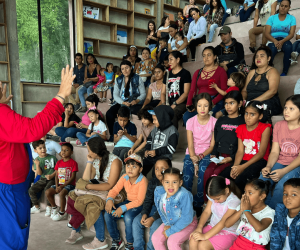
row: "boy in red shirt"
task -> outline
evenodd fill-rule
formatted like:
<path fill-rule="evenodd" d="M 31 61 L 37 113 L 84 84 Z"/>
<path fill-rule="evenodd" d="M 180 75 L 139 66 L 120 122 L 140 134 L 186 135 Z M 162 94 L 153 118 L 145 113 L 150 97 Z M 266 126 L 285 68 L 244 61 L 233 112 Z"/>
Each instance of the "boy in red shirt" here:
<path fill-rule="evenodd" d="M 61 152 L 62 159 L 58 161 L 55 167 L 55 185 L 52 185 L 46 192 L 46 196 L 52 207 L 49 211 L 47 209 L 45 216 L 49 217 L 51 214 L 51 219 L 54 221 L 58 221 L 67 218 L 67 213 L 65 212 L 66 202 L 66 195 L 71 191 L 75 189 L 76 181 L 76 172 L 78 172 L 78 166 L 77 162 L 72 159 L 71 156 L 73 153 L 73 147 L 70 143 L 66 143 L 62 145 Z M 60 197 L 60 212 L 56 205 L 54 195 L 59 193 Z"/>

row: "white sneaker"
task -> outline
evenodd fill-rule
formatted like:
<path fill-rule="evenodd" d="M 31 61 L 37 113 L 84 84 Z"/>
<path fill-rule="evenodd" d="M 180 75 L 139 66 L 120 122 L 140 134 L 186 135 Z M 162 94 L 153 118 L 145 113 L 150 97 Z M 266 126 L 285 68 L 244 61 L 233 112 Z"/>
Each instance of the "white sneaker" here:
<path fill-rule="evenodd" d="M 65 242 L 71 244 L 75 244 L 75 243 L 83 238 L 83 234 L 82 236 L 81 232 L 78 232 L 78 233 L 74 230 L 72 230 L 71 235 Z"/>
<path fill-rule="evenodd" d="M 54 216 L 58 213 L 59 209 L 57 206 L 56 208 L 52 208 L 51 214 L 51 218 L 52 220 Z"/>
<path fill-rule="evenodd" d="M 52 208 L 48 206 L 46 207 L 46 211 L 45 215 L 46 217 L 50 217 L 51 216 L 51 212 Z"/>
<path fill-rule="evenodd" d="M 291 61 L 290 65 L 293 66 L 298 64 L 298 61 L 293 61 L 295 60 L 290 59 Z"/>
<path fill-rule="evenodd" d="M 299 54 L 299 53 L 295 51 L 291 53 L 291 60 L 293 61 L 297 61 L 297 58 Z"/>
<path fill-rule="evenodd" d="M 58 221 L 62 220 L 67 219 L 68 215 L 66 212 L 62 215 L 59 213 L 58 213 L 54 216 L 52 218 L 53 221 Z"/>
<path fill-rule="evenodd" d="M 41 208 L 35 208 L 37 207 L 33 206 L 30 211 L 31 214 L 36 214 L 41 212 L 40 209 Z"/>

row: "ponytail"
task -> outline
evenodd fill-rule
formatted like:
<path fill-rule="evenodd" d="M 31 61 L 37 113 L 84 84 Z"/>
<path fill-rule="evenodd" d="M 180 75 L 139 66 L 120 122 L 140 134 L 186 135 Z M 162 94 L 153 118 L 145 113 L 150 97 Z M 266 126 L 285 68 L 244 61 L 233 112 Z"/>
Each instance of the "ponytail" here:
<path fill-rule="evenodd" d="M 205 186 L 207 195 L 211 196 L 215 196 L 224 195 L 225 193 L 225 189 L 227 188 L 232 192 L 239 198 L 241 198 L 242 195 L 240 190 L 239 189 L 232 180 L 225 178 L 221 176 L 211 176 L 207 181 L 206 188 Z"/>

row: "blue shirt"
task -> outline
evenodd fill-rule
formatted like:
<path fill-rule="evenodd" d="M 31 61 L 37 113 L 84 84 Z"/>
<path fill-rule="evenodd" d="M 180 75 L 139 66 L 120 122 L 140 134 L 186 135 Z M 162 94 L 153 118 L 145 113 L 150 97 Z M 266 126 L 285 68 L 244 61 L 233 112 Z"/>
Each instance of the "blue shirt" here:
<path fill-rule="evenodd" d="M 248 7 L 249 6 L 255 3 L 255 1 L 253 0 L 245 0 L 244 3 L 245 5 L 246 3 Z"/>
<path fill-rule="evenodd" d="M 275 38 L 279 38 L 280 37 L 284 38 L 288 36 L 291 28 L 292 26 L 296 26 L 296 19 L 294 16 L 287 14 L 287 15 L 284 21 L 280 21 L 279 18 L 279 14 L 275 14 L 275 15 L 270 16 L 266 24 L 267 25 L 271 26 L 271 36 Z"/>
<path fill-rule="evenodd" d="M 131 148 L 134 144 L 135 143 L 130 140 L 129 140 L 124 134 L 120 140 L 119 140 L 115 146 L 116 147 L 127 147 Z M 137 129 L 135 125 L 135 124 L 130 121 L 129 121 L 125 127 L 125 128 L 127 131 L 127 133 L 131 136 L 137 135 Z M 116 122 L 114 124 L 113 130 L 113 134 L 116 135 L 117 135 L 119 130 L 123 130 L 123 128 L 118 124 L 120 123 Z"/>
<path fill-rule="evenodd" d="M 86 65 L 84 63 L 83 66 L 79 69 L 78 70 L 78 66 L 77 64 L 74 68 L 74 75 L 76 75 L 76 78 L 74 79 L 74 83 L 76 83 L 80 85 L 82 85 L 84 80 L 85 70 Z"/>

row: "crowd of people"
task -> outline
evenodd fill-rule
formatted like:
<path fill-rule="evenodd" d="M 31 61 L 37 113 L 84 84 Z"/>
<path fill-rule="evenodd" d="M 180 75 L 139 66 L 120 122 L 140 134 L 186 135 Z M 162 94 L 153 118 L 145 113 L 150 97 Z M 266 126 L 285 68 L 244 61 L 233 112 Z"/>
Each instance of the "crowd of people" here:
<path fill-rule="evenodd" d="M 60 121 L 46 136 L 32 142 L 32 169 L 35 174 L 31 179 L 33 183 L 29 189 L 32 206 L 31 214 L 40 213 L 39 197 L 44 189 L 47 199 L 46 216 L 55 221 L 67 219 L 68 214 L 73 215 L 67 225 L 73 229 L 66 243 L 75 244 L 83 238 L 81 228 L 84 221 L 89 229 L 93 225 L 97 234 L 91 243 L 83 245 L 84 249 L 106 249 L 108 245 L 105 235 L 105 225 L 112 239 L 111 249 L 141 250 L 145 248 L 144 229 L 151 228 L 147 250 L 159 250 L 166 249 L 179 250 L 184 242 L 189 241 L 189 249 L 256 249 L 293 250 L 300 249 L 300 143 L 300 95 L 292 95 L 281 105 L 278 94 L 280 78 L 288 73 L 289 66 L 295 64 L 300 50 L 299 42 L 291 43 L 296 27 L 296 18 L 289 14 L 291 0 L 282 0 L 276 15 L 277 1 L 246 0 L 240 14 L 241 20 L 246 21 L 255 10 L 254 27 L 249 31 L 250 49 L 254 54 L 250 71 L 241 71 L 241 65 L 245 65 L 244 46 L 233 37 L 230 26 L 222 26 L 229 15 L 225 0 L 207 0 L 203 16 L 193 0 L 189 3 L 180 14 L 176 24 L 170 24 L 169 17 L 164 17 L 158 29 L 153 21 L 149 21 L 146 45 L 139 56 L 137 46 L 130 46 L 120 65 L 116 66 L 109 62 L 102 68 L 93 54 L 87 54 L 85 65 L 81 53 L 76 54 L 75 77 L 70 95 L 63 98 L 64 108 Z M 196 45 L 212 41 L 216 27 L 221 27 L 218 34 L 222 41 L 217 47 L 207 46 L 202 50 L 204 67 L 192 74 L 182 66 L 190 52 L 191 60 L 195 60 Z M 182 171 L 172 166 L 172 159 L 181 138 L 186 136 L 188 144 L 183 161 Z M 72 157 L 75 144 L 88 152 L 86 165 L 82 176 L 75 176 L 80 166 Z M 280 51 L 284 52 L 283 73 L 279 73 L 273 64 L 275 56 Z M 126 242 L 121 238 L 117 222 L 122 217 L 125 223 Z M 271 117 L 283 113 L 284 119 L 273 126 Z M 262 45 L 256 49 L 255 36 L 263 33 Z M 186 129 L 186 135 L 177 133 L 181 119 Z M 197 177 L 197 192 L 192 195 L 193 177 Z M 132 115 L 138 115 L 142 125 L 132 123 Z M 113 142 L 114 147 L 111 153 L 108 149 L 106 141 Z M 100 111 L 102 106 L 111 105 L 106 113 Z M 56 206 L 55 197 L 59 193 L 60 207 Z M 107 93 L 110 89 L 112 98 L 106 103 Z M 77 113 L 83 113 L 81 119 Z M 257 25 L 260 18 L 261 26 Z"/>

